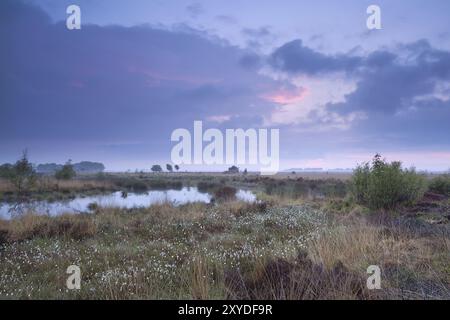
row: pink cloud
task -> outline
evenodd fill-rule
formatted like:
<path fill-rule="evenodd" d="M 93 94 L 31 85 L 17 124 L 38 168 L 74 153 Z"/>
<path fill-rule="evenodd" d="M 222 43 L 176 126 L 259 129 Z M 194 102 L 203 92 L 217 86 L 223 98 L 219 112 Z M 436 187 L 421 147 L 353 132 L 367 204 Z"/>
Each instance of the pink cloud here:
<path fill-rule="evenodd" d="M 308 92 L 308 90 L 302 87 L 298 88 L 292 89 L 279 89 L 275 91 L 262 95 L 261 97 L 266 100 L 279 104 L 290 104 L 298 102 L 304 99 L 306 95 Z"/>

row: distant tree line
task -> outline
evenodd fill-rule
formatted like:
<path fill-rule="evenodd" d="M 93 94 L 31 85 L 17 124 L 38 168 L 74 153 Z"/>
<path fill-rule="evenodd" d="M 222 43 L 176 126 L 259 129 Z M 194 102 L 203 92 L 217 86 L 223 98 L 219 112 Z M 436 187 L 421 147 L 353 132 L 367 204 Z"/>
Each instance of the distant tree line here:
<path fill-rule="evenodd" d="M 100 173 L 104 171 L 106 167 L 102 163 L 86 161 L 82 161 L 82 162 L 71 164 L 75 173 L 80 174 L 85 174 Z M 49 163 L 45 164 L 39 164 L 36 168 L 36 172 L 42 174 L 54 174 L 59 171 L 63 169 L 67 164 L 67 163 L 63 165 L 54 163 Z"/>
<path fill-rule="evenodd" d="M 101 163 L 85 161 L 74 164 L 70 160 L 63 165 L 53 163 L 51 164 L 42 164 L 35 166 L 28 160 L 27 151 L 24 151 L 20 159 L 13 164 L 7 163 L 0 165 L 0 178 L 9 180 L 14 186 L 18 194 L 23 194 L 29 192 L 35 185 L 38 179 L 39 175 L 54 175 L 57 180 L 69 180 L 75 177 L 79 173 L 102 173 L 106 167 Z"/>
<path fill-rule="evenodd" d="M 69 180 L 75 177 L 77 173 L 76 172 L 73 165 L 71 164 L 71 160 L 69 160 L 66 164 L 62 166 L 62 168 L 56 171 L 55 174 L 55 178 L 59 180 Z"/>
<path fill-rule="evenodd" d="M 179 171 L 180 168 L 179 165 L 175 165 L 173 166 L 170 164 L 166 164 L 166 170 L 169 172 L 173 172 L 174 170 Z M 161 166 L 162 165 L 156 164 L 151 167 L 151 171 L 156 173 L 160 172 L 164 172 Z"/>

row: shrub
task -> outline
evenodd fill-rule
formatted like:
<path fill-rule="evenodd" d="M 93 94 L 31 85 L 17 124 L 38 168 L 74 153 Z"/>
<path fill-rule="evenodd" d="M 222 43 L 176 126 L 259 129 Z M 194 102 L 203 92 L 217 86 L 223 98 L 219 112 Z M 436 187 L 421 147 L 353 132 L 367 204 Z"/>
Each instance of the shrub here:
<path fill-rule="evenodd" d="M 393 162 L 389 163 L 381 159 L 381 156 L 377 154 L 373 159 L 372 164 L 366 163 L 357 167 L 354 172 L 352 183 L 352 193 L 357 203 L 364 205 L 372 209 L 393 209 L 401 205 L 405 205 L 413 203 L 422 197 L 425 191 L 425 181 L 424 177 L 416 173 L 414 168 L 410 169 L 402 169 L 401 162 Z"/>
<path fill-rule="evenodd" d="M 225 186 L 218 189 L 214 192 L 214 195 L 215 199 L 219 200 L 223 200 L 225 201 L 229 200 L 233 200 L 237 197 L 236 196 L 237 189 L 233 187 Z"/>
<path fill-rule="evenodd" d="M 19 194 L 29 192 L 31 188 L 35 185 L 37 180 L 37 176 L 35 171 L 31 163 L 29 162 L 26 151 L 24 151 L 21 159 L 16 162 L 12 168 L 8 177 L 11 183 L 15 186 L 16 190 Z"/>
<path fill-rule="evenodd" d="M 72 164 L 69 162 L 68 161 L 61 169 L 61 170 L 56 171 L 55 176 L 56 179 L 61 180 L 70 180 L 76 176 L 76 173 L 74 169 Z"/>
<path fill-rule="evenodd" d="M 431 181 L 429 185 L 429 190 L 435 193 L 441 194 L 445 195 L 450 196 L 450 174 L 446 174 L 433 178 Z"/>

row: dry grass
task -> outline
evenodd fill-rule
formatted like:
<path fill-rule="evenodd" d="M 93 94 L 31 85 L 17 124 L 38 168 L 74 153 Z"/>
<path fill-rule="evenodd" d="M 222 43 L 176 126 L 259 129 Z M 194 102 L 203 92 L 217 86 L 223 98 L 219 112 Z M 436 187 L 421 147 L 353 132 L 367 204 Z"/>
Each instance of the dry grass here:
<path fill-rule="evenodd" d="M 362 219 L 350 225 L 342 225 L 330 230 L 325 231 L 317 238 L 312 240 L 309 246 L 309 254 L 315 262 L 323 264 L 328 267 L 332 266 L 338 261 L 343 261 L 347 265 L 355 269 L 364 268 L 372 264 L 380 264 L 381 262 L 385 264 L 393 263 L 409 265 L 418 265 L 428 261 L 429 262 L 433 255 L 432 243 L 435 247 L 441 240 L 448 241 L 437 237 L 433 239 L 423 238 L 414 238 L 405 234 L 401 234 L 391 231 L 387 232 L 385 227 L 371 225 Z"/>
<path fill-rule="evenodd" d="M 58 180 L 52 177 L 40 177 L 35 185 L 31 191 L 44 192 L 79 192 L 91 190 L 111 190 L 115 188 L 114 182 L 108 180 L 102 181 L 92 179 L 92 180 L 77 179 L 73 180 Z M 14 192 L 15 190 L 14 185 L 9 182 L 8 180 L 0 178 L 0 192 Z"/>
<path fill-rule="evenodd" d="M 204 300 L 210 298 L 210 283 L 211 279 L 210 274 L 208 263 L 204 257 L 200 256 L 195 256 L 193 260 L 189 274 L 190 274 L 190 278 L 189 287 L 191 291 L 191 295 L 193 299 L 200 300 Z"/>
<path fill-rule="evenodd" d="M 58 180 L 54 178 L 50 177 L 44 177 L 39 179 L 37 184 L 36 189 L 42 191 L 82 191 L 96 189 L 101 189 L 108 190 L 113 189 L 114 185 L 111 181 L 85 180 Z"/>
<path fill-rule="evenodd" d="M 364 224 L 357 225 L 355 222 L 353 226 L 340 226 L 330 230 L 323 231 L 317 239 L 313 239 L 309 246 L 309 254 L 314 262 L 323 264 L 328 267 L 332 267 L 337 261 L 345 261 L 346 264 L 354 266 L 361 266 L 368 265 L 369 261 L 379 261 L 383 255 L 384 249 L 382 245 L 381 232 L 380 228 Z"/>
<path fill-rule="evenodd" d="M 227 288 L 228 298 L 235 299 L 258 299 L 281 300 L 300 300 L 323 299 L 362 299 L 375 298 L 377 294 L 369 292 L 365 286 L 364 278 L 360 274 L 349 271 L 342 263 L 338 263 L 331 268 L 327 269 L 322 265 L 315 264 L 308 258 L 304 252 L 300 252 L 296 258 L 291 260 L 279 259 L 275 259 L 271 258 L 267 261 L 260 260 L 256 263 L 256 267 L 253 273 L 249 276 L 243 275 L 237 269 L 227 273 L 225 280 Z"/>
<path fill-rule="evenodd" d="M 5 242 L 16 242 L 36 238 L 34 237 L 53 238 L 59 237 L 71 239 L 80 240 L 96 235 L 96 231 L 97 229 L 93 219 L 82 215 L 64 215 L 53 218 L 45 216 L 30 214 L 25 214 L 19 218 L 8 221 L 0 220 L 0 231 L 4 236 Z"/>
<path fill-rule="evenodd" d="M 328 268 L 342 262 L 349 270 L 362 274 L 369 265 L 379 265 L 382 271 L 385 297 L 396 298 L 411 298 L 415 299 L 434 298 L 435 292 L 450 299 L 450 290 L 449 245 L 449 238 L 437 234 L 425 237 L 418 234 L 408 233 L 398 227 L 392 226 L 388 227 L 370 223 L 364 219 L 360 218 L 344 225 L 341 224 L 329 230 L 322 232 L 319 237 L 312 240 L 308 246 L 308 254 L 315 263 L 322 264 Z M 407 296 L 404 291 L 408 292 Z"/>

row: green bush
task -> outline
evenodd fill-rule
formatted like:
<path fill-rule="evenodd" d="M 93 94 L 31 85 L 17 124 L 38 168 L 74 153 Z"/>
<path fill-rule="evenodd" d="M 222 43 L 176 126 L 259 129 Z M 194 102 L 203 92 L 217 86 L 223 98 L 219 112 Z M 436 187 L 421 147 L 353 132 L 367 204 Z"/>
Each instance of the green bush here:
<path fill-rule="evenodd" d="M 56 171 L 55 176 L 56 179 L 61 180 L 69 180 L 75 177 L 76 175 L 76 173 L 74 169 L 72 164 L 69 162 L 63 166 L 61 170 Z"/>
<path fill-rule="evenodd" d="M 368 207 L 372 209 L 393 209 L 402 205 L 409 205 L 422 198 L 426 188 L 425 178 L 415 172 L 415 169 L 402 169 L 401 162 L 396 161 L 389 163 L 381 159 L 381 156 L 377 154 L 373 159 L 372 164 L 366 163 L 357 167 L 354 172 L 352 183 L 352 193 L 357 203 Z"/>
<path fill-rule="evenodd" d="M 450 174 L 444 174 L 446 175 L 441 175 L 432 179 L 429 185 L 429 190 L 435 193 L 446 195 L 450 196 Z"/>

